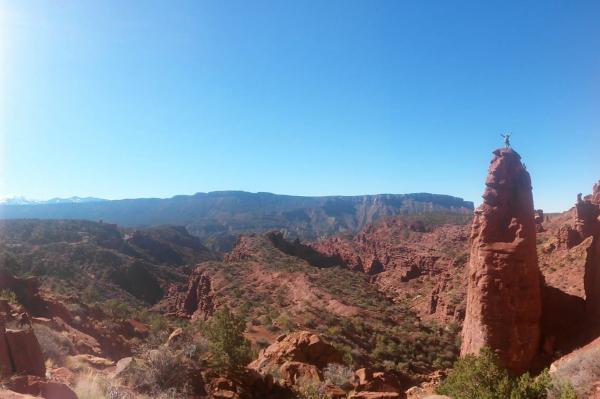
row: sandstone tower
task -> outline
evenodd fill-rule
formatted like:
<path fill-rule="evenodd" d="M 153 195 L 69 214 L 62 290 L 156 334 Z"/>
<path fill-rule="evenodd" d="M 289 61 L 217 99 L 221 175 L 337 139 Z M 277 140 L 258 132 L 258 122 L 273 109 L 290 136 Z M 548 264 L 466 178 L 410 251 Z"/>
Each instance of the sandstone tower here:
<path fill-rule="evenodd" d="M 479 352 L 482 347 L 487 346 L 499 354 L 502 364 L 515 373 L 522 373 L 530 367 L 540 345 L 541 291 L 541 275 L 538 268 L 536 248 L 536 232 L 530 175 L 526 170 L 519 155 L 511 148 L 502 148 L 493 152 L 495 156 L 490 165 L 483 196 L 484 202 L 475 212 L 472 226 L 466 315 L 463 327 L 461 355 Z"/>

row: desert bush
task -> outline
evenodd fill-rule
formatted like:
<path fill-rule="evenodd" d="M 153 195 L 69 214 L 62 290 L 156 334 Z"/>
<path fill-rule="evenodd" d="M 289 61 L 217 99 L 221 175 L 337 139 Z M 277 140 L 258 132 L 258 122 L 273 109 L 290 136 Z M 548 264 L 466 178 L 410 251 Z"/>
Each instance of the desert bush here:
<path fill-rule="evenodd" d="M 216 311 L 211 320 L 205 324 L 203 329 L 206 337 L 209 340 L 214 362 L 216 367 L 234 370 L 242 368 L 252 360 L 253 356 L 252 350 L 249 341 L 244 337 L 245 327 L 245 320 L 233 314 L 226 305 L 224 307 Z"/>
<path fill-rule="evenodd" d="M 327 366 L 323 371 L 323 375 L 326 383 L 330 384 L 335 385 L 343 389 L 348 390 L 352 388 L 355 377 L 354 371 L 349 367 L 337 364 L 332 363 Z"/>
<path fill-rule="evenodd" d="M 82 301 L 87 304 L 94 304 L 100 301 L 101 300 L 101 296 L 100 292 L 96 289 L 94 285 L 91 285 L 82 291 L 81 296 Z"/>
<path fill-rule="evenodd" d="M 299 382 L 299 386 L 297 389 L 297 395 L 298 399 L 327 399 L 328 395 L 324 391 L 322 386 L 318 384 L 312 383 L 307 383 Z"/>
<path fill-rule="evenodd" d="M 587 397 L 594 382 L 600 379 L 600 349 L 586 351 L 579 354 L 566 361 L 553 375 L 555 379 L 557 387 L 568 387 L 562 389 L 567 391 L 570 390 L 569 385 L 580 397 Z M 558 398 L 561 393 L 561 391 L 552 393 L 551 398 Z"/>
<path fill-rule="evenodd" d="M 446 379 L 438 389 L 439 393 L 458 399 L 546 399 L 553 386 L 552 379 L 546 370 L 535 378 L 526 373 L 518 377 L 511 377 L 506 369 L 499 366 L 498 357 L 488 348 L 483 348 L 478 356 L 474 355 L 469 355 L 457 361 Z M 561 390 L 557 399 L 573 399 L 570 389 L 566 388 Z"/>
<path fill-rule="evenodd" d="M 127 304 L 123 303 L 116 299 L 110 299 L 105 302 L 103 309 L 108 315 L 114 319 L 121 320 L 127 319 L 127 318 L 131 317 L 132 311 Z"/>
<path fill-rule="evenodd" d="M 283 313 L 277 318 L 276 322 L 279 327 L 286 333 L 291 331 L 295 329 L 295 324 L 287 313 Z"/>
<path fill-rule="evenodd" d="M 43 354 L 46 359 L 50 359 L 56 363 L 61 363 L 67 355 L 73 353 L 74 347 L 70 339 L 61 333 L 57 332 L 46 326 L 36 324 L 32 327 L 42 350 Z"/>
<path fill-rule="evenodd" d="M 80 375 L 74 389 L 79 399 L 134 399 L 132 395 L 125 391 L 111 380 L 94 373 L 86 373 Z"/>
<path fill-rule="evenodd" d="M 162 345 L 160 348 L 147 350 L 139 353 L 124 373 L 124 380 L 136 390 L 142 392 L 156 393 L 167 392 L 170 390 L 185 390 L 187 381 L 186 364 L 184 360 L 177 353 Z"/>

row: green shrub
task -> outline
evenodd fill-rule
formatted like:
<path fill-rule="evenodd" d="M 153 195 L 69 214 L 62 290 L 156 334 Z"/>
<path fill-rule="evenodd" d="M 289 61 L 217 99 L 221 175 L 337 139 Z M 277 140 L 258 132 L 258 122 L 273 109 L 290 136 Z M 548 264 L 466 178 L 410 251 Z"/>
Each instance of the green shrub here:
<path fill-rule="evenodd" d="M 548 393 L 554 389 L 552 379 L 546 370 L 535 378 L 526 373 L 518 377 L 511 377 L 506 369 L 499 366 L 497 356 L 488 348 L 483 348 L 478 356 L 470 355 L 458 360 L 446 379 L 438 389 L 438 393 L 450 396 L 455 399 L 544 399 L 548 397 Z M 571 386 L 563 386 L 554 398 L 559 399 L 577 399 Z"/>
<path fill-rule="evenodd" d="M 245 338 L 243 334 L 245 330 L 245 320 L 233 314 L 226 305 L 224 307 L 216 311 L 212 318 L 205 326 L 204 330 L 206 338 L 209 340 L 215 366 L 232 370 L 237 370 L 242 368 L 252 360 L 253 354 L 249 341 Z"/>
<path fill-rule="evenodd" d="M 163 346 L 156 349 L 148 349 L 140 351 L 126 370 L 123 375 L 128 384 L 138 391 L 143 392 L 155 393 L 168 392 L 172 390 L 185 391 L 186 389 L 188 364 L 174 351 L 169 348 Z"/>
<path fill-rule="evenodd" d="M 109 299 L 104 304 L 104 311 L 110 316 L 115 319 L 122 320 L 129 319 L 127 318 L 131 317 L 132 311 L 127 304 L 123 303 L 116 299 Z"/>

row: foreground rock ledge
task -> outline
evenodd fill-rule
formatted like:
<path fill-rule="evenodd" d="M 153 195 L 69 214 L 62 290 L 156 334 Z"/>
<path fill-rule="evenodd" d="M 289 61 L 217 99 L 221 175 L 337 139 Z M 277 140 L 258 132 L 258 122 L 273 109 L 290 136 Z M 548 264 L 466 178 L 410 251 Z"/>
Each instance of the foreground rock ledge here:
<path fill-rule="evenodd" d="M 482 347 L 487 346 L 498 353 L 503 364 L 514 373 L 521 373 L 529 369 L 539 347 L 540 341 L 541 295 L 541 275 L 537 264 L 536 241 L 536 230 L 530 177 L 517 153 L 509 147 L 494 151 L 495 156 L 491 163 L 483 196 L 484 202 L 475 212 L 472 228 L 466 315 L 463 327 L 461 355 L 478 354 Z"/>

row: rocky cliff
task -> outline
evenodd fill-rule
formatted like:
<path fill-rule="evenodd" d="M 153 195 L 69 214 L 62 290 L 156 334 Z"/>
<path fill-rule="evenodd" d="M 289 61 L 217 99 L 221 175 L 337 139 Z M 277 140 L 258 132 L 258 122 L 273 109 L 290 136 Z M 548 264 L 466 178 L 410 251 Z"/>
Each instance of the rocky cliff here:
<path fill-rule="evenodd" d="M 331 259 L 335 259 L 347 268 L 373 276 L 372 280 L 383 292 L 399 300 L 411 297 L 413 308 L 424 318 L 435 319 L 441 322 L 461 321 L 464 316 L 464 300 L 466 288 L 461 275 L 467 256 L 466 251 L 469 234 L 467 222 L 469 218 L 455 218 L 448 215 L 438 215 L 438 220 L 432 221 L 424 215 L 405 217 L 385 217 L 367 226 L 358 234 L 352 237 L 336 236 L 310 244 L 315 250 Z"/>
<path fill-rule="evenodd" d="M 488 172 L 482 205 L 476 210 L 472 226 L 466 317 L 463 326 L 461 354 L 478 353 L 482 347 L 487 346 L 498 352 L 504 365 L 515 373 L 523 372 L 529 368 L 539 348 L 541 315 L 541 275 L 538 269 L 536 247 L 536 229 L 530 177 L 517 153 L 510 148 L 496 150 Z"/>

